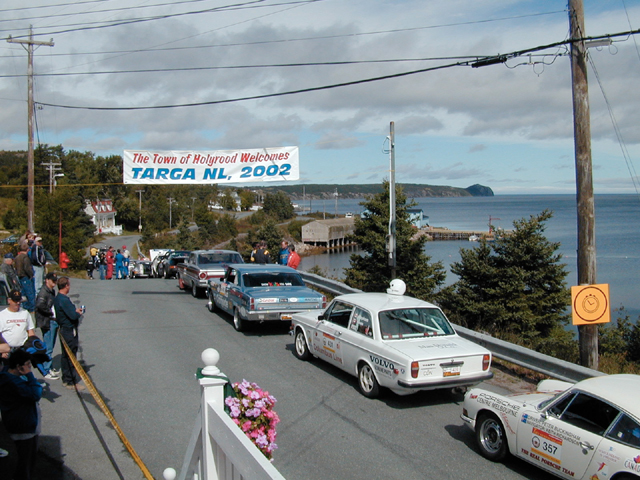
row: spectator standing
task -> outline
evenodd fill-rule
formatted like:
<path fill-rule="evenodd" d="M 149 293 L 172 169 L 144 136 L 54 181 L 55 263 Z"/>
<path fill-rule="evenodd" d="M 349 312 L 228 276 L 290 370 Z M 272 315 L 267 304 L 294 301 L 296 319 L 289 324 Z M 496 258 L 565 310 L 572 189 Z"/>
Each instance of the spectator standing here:
<path fill-rule="evenodd" d="M 107 266 L 106 257 L 106 253 L 101 251 L 98 255 L 99 261 L 98 263 L 100 275 L 100 280 L 105 280 L 106 278 L 106 264 Z"/>
<path fill-rule="evenodd" d="M 125 258 L 120 249 L 118 249 L 116 254 L 115 257 L 115 277 L 118 279 L 123 279 L 125 278 L 124 269 L 124 260 Z"/>
<path fill-rule="evenodd" d="M 287 241 L 282 241 L 281 244 L 281 248 L 279 252 L 279 264 L 283 265 L 287 265 L 288 263 L 288 258 L 290 253 L 289 249 L 289 245 Z"/>
<path fill-rule="evenodd" d="M 106 256 L 106 263 L 107 267 L 106 275 L 105 279 L 109 280 L 112 278 L 114 271 L 115 257 L 114 250 L 112 246 L 109 246 L 105 256 Z"/>
<path fill-rule="evenodd" d="M 22 243 L 19 250 L 21 250 L 15 260 L 15 267 L 21 286 L 22 294 L 27 298 L 27 302 L 23 305 L 26 310 L 33 313 L 35 306 L 35 297 L 34 270 L 31 261 L 27 253 L 29 249 L 28 243 Z"/>
<path fill-rule="evenodd" d="M 127 245 L 123 245 L 123 254 L 124 258 L 123 265 L 124 278 L 128 278 L 129 276 L 129 269 L 130 257 L 131 255 L 129 251 L 126 246 Z"/>
<path fill-rule="evenodd" d="M 77 354 L 79 344 L 78 333 L 79 322 L 83 312 L 80 308 L 76 308 L 68 296 L 70 289 L 70 281 L 68 277 L 60 277 L 57 282 L 58 294 L 54 300 L 54 305 L 56 320 L 59 326 L 62 337 L 74 356 Z M 62 369 L 62 383 L 66 388 L 81 391 L 85 390 L 84 386 L 78 384 L 81 380 L 64 346 L 62 352 L 61 371 Z"/>
<path fill-rule="evenodd" d="M 9 284 L 9 289 L 15 289 L 21 291 L 21 284 L 14 266 L 14 256 L 11 252 L 4 255 L 4 259 L 2 265 L 0 265 L 0 271 L 5 274 L 6 277 Z"/>
<path fill-rule="evenodd" d="M 18 290 L 10 290 L 8 298 L 9 304 L 7 308 L 0 312 L 0 333 L 6 342 L 11 347 L 22 347 L 30 336 L 35 336 L 35 328 L 32 317 L 29 312 L 21 307 L 22 295 Z"/>
<path fill-rule="evenodd" d="M 43 363 L 44 375 L 46 379 L 55 380 L 59 378 L 60 372 L 52 369 L 52 355 L 56 340 L 56 336 L 58 329 L 58 324 L 56 320 L 54 306 L 55 292 L 55 288 L 58 279 L 55 273 L 51 272 L 46 274 L 43 286 L 36 297 L 35 315 L 36 319 L 36 327 L 40 328 L 42 332 L 47 354 L 50 360 Z"/>
<path fill-rule="evenodd" d="M 291 244 L 289 247 L 290 252 L 287 265 L 293 269 L 297 269 L 300 263 L 301 259 L 301 258 L 297 252 L 296 253 L 295 245 Z"/>
<path fill-rule="evenodd" d="M 0 372 L 0 409 L 4 426 L 15 444 L 18 457 L 16 468 L 13 478 L 30 480 L 34 478 L 34 472 L 38 447 L 38 439 L 41 429 L 39 401 L 42 396 L 43 388 L 33 375 L 30 355 L 25 350 L 16 350 L 9 357 L 7 370 Z"/>
<path fill-rule="evenodd" d="M 87 260 L 86 266 L 87 274 L 88 279 L 93 279 L 93 272 L 95 268 L 95 256 L 91 254 Z"/>
<path fill-rule="evenodd" d="M 37 236 L 34 240 L 34 242 L 31 247 L 29 256 L 34 270 L 34 282 L 35 280 L 34 294 L 40 290 L 43 284 L 46 259 L 41 237 Z"/>
<path fill-rule="evenodd" d="M 60 255 L 59 264 L 62 271 L 66 273 L 70 263 L 70 260 L 67 254 L 63 251 Z"/>
<path fill-rule="evenodd" d="M 267 264 L 271 263 L 270 254 L 267 248 L 266 241 L 262 240 L 254 257 L 256 264 Z"/>
<path fill-rule="evenodd" d="M 255 263 L 255 256 L 259 247 L 260 243 L 258 242 L 254 242 L 252 246 L 252 250 L 250 256 L 250 261 L 251 263 Z"/>

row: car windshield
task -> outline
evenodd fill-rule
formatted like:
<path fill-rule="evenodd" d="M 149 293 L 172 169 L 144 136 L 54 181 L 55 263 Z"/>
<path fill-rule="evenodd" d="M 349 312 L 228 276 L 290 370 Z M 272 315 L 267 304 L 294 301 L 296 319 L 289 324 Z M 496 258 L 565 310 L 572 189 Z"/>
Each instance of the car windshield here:
<path fill-rule="evenodd" d="M 379 313 L 379 322 L 381 335 L 383 339 L 392 339 L 411 338 L 427 336 L 436 336 L 451 335 L 455 333 L 452 327 L 442 312 L 436 308 L 404 308 L 393 310 L 383 311 Z"/>
<path fill-rule="evenodd" d="M 245 287 L 272 287 L 295 286 L 304 286 L 304 282 L 300 276 L 294 273 L 246 273 L 242 275 L 243 281 Z"/>
<path fill-rule="evenodd" d="M 239 254 L 235 253 L 210 253 L 206 254 L 200 254 L 198 257 L 198 264 L 209 264 L 232 263 L 242 263 L 242 258 Z"/>

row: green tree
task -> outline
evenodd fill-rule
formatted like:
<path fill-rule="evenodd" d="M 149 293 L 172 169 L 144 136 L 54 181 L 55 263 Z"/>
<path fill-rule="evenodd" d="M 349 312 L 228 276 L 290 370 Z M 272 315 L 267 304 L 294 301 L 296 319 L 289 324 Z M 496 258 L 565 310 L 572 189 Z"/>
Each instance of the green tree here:
<path fill-rule="evenodd" d="M 389 183 L 385 181 L 383 185 L 383 192 L 374 195 L 361 204 L 366 209 L 360 219 L 356 218 L 354 234 L 350 238 L 364 250 L 364 255 L 352 254 L 350 261 L 350 266 L 346 271 L 346 284 L 365 291 L 384 292 L 393 278 L 391 269 L 388 265 L 388 255 L 386 251 L 386 237 L 388 233 L 389 215 Z M 415 205 L 415 202 L 408 202 L 400 187 L 396 187 L 396 275 L 407 284 L 407 294 L 419 298 L 429 300 L 444 282 L 446 274 L 441 262 L 431 263 L 431 257 L 425 254 L 424 249 L 426 237 L 422 236 L 414 240 L 415 229 L 409 219 L 408 209 Z"/>
<path fill-rule="evenodd" d="M 235 217 L 231 215 L 225 214 L 218 221 L 217 225 L 218 235 L 217 240 L 222 241 L 235 237 L 238 233 Z"/>
<path fill-rule="evenodd" d="M 35 221 L 38 233 L 43 239 L 43 246 L 58 260 L 58 241 L 60 224 L 62 227 L 62 250 L 66 252 L 70 259 L 72 268 L 84 268 L 84 257 L 86 253 L 86 246 L 92 237 L 95 228 L 90 218 L 84 211 L 84 202 L 76 188 L 72 187 L 57 188 L 52 195 L 41 190 L 36 190 L 35 201 L 37 208 L 37 215 Z"/>
<path fill-rule="evenodd" d="M 267 248 L 271 256 L 272 263 L 276 263 L 276 261 L 282 240 L 282 235 L 273 219 L 267 219 L 259 229 L 255 230 L 250 230 L 247 236 L 249 248 L 255 242 L 263 240 L 267 241 Z"/>
<path fill-rule="evenodd" d="M 247 211 L 253 206 L 255 194 L 251 191 L 246 189 L 241 189 L 239 194 L 241 201 L 241 210 Z"/>
<path fill-rule="evenodd" d="M 475 330 L 483 330 L 529 347 L 552 354 L 570 349 L 569 334 L 563 327 L 568 321 L 567 309 L 570 301 L 570 294 L 565 282 L 568 272 L 558 251 L 560 244 L 548 241 L 544 235 L 545 223 L 553 214 L 546 210 L 536 216 L 515 221 L 513 231 L 499 237 L 491 244 L 483 240 L 476 249 L 460 249 L 461 261 L 453 263 L 450 270 L 460 278 L 457 282 L 443 290 L 439 296 L 440 303 L 452 319 Z"/>
<path fill-rule="evenodd" d="M 295 215 L 294 208 L 287 194 L 281 191 L 279 191 L 273 194 L 269 193 L 264 197 L 263 208 L 265 214 L 271 216 L 279 221 L 290 219 Z"/>

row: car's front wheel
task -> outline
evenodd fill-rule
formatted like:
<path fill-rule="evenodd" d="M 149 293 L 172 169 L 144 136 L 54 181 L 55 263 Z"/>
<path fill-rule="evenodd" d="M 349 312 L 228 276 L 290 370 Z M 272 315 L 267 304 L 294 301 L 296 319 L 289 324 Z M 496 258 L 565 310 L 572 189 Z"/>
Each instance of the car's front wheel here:
<path fill-rule="evenodd" d="M 246 326 L 246 322 L 240 317 L 239 311 L 238 309 L 234 309 L 233 323 L 236 331 L 240 332 L 244 330 Z"/>
<path fill-rule="evenodd" d="M 476 440 L 481 454 L 486 458 L 492 461 L 497 462 L 504 459 L 508 451 L 507 439 L 506 439 L 503 426 L 499 419 L 492 413 L 485 413 L 480 415 L 476 422 Z"/>
<path fill-rule="evenodd" d="M 199 294 L 198 288 L 195 282 L 193 282 L 192 287 L 191 293 L 194 298 L 198 298 Z"/>
<path fill-rule="evenodd" d="M 378 382 L 372 369 L 370 365 L 362 361 L 358 369 L 358 383 L 361 393 L 365 396 L 369 398 L 375 398 L 379 395 L 380 389 Z"/>
<path fill-rule="evenodd" d="M 216 306 L 214 300 L 213 295 L 211 291 L 209 291 L 208 294 L 208 302 L 207 306 L 209 311 L 213 314 L 216 310 Z"/>
<path fill-rule="evenodd" d="M 297 328 L 295 333 L 294 342 L 294 353 L 296 357 L 302 360 L 308 360 L 310 357 L 310 353 L 308 348 L 306 339 L 304 333 L 301 328 Z"/>

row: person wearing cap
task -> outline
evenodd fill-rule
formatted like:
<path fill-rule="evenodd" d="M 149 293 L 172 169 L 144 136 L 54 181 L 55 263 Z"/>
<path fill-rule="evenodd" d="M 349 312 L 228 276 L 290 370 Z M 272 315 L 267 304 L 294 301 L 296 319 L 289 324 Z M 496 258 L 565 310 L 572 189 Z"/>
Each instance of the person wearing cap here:
<path fill-rule="evenodd" d="M 13 267 L 14 259 L 14 255 L 11 253 L 5 253 L 3 262 L 0 266 L 0 271 L 5 274 L 6 278 L 9 283 L 9 289 L 16 289 L 21 291 L 21 284 L 14 266 Z"/>
<path fill-rule="evenodd" d="M 22 347 L 30 336 L 35 336 L 35 328 L 32 317 L 29 312 L 21 307 L 22 295 L 19 291 L 14 289 L 9 292 L 8 301 L 9 305 L 6 309 L 0 312 L 0 333 L 10 347 Z"/>
<path fill-rule="evenodd" d="M 45 275 L 44 283 L 36 298 L 35 314 L 36 320 L 36 327 L 41 329 L 48 357 L 52 359 L 53 350 L 55 345 L 58 328 L 58 324 L 55 317 L 54 300 L 56 295 L 55 288 L 58 278 L 55 273 L 51 272 Z M 52 369 L 52 361 L 48 360 L 42 364 L 45 378 L 51 380 L 58 380 L 60 372 Z"/>
<path fill-rule="evenodd" d="M 43 245 L 42 244 L 42 238 L 36 235 L 33 245 L 31 246 L 30 255 L 31 262 L 34 270 L 35 292 L 39 292 L 44 282 L 44 275 L 46 263 L 46 259 Z"/>
<path fill-rule="evenodd" d="M 0 473 L 1 478 L 30 479 L 35 478 L 34 473 L 38 448 L 38 437 L 41 431 L 41 414 L 38 402 L 42 396 L 43 387 L 36 379 L 32 372 L 31 356 L 26 351 L 19 349 L 11 353 L 8 360 L 8 368 L 0 373 L 0 410 L 3 424 L 15 444 L 18 458 L 14 473 L 4 471 Z"/>
<path fill-rule="evenodd" d="M 16 270 L 21 286 L 21 290 L 27 300 L 23 306 L 28 311 L 33 312 L 35 305 L 35 293 L 36 295 L 34 284 L 34 270 L 30 259 L 27 253 L 29 249 L 28 244 L 24 243 L 20 247 L 20 252 L 14 261 Z"/>

